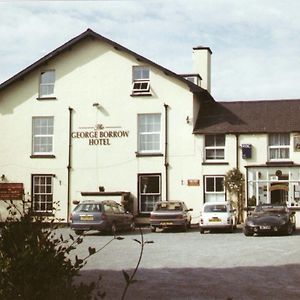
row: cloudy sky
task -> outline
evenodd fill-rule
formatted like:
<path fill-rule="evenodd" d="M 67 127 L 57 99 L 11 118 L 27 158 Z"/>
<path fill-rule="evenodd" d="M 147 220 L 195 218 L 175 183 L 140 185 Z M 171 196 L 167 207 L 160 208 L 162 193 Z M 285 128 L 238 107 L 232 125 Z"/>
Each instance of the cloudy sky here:
<path fill-rule="evenodd" d="M 56 48 L 89 28 L 110 39 L 177 73 L 192 73 L 192 48 L 196 46 L 209 46 L 212 51 L 212 95 L 218 101 L 300 98 L 300 0 L 157 0 L 138 1 L 0 1 L 0 82 L 4 81 Z"/>

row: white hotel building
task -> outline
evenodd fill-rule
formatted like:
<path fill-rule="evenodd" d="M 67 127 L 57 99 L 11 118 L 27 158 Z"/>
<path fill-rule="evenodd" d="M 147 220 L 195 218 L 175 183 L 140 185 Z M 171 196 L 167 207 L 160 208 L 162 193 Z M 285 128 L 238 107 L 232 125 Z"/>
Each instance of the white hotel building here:
<path fill-rule="evenodd" d="M 193 48 L 194 74 L 179 75 L 89 29 L 31 65 L 0 85 L 0 202 L 7 198 L 7 188 L 17 183 L 22 184 L 25 199 L 31 201 L 33 210 L 38 215 L 52 216 L 63 219 L 67 222 L 74 200 L 108 199 L 130 203 L 139 222 L 146 222 L 154 203 L 159 200 L 182 200 L 193 209 L 193 223 L 198 222 L 200 210 L 204 202 L 215 200 L 227 200 L 231 197 L 224 190 L 224 176 L 231 168 L 237 168 L 245 174 L 245 197 L 250 204 L 284 202 L 296 210 L 300 205 L 300 100 L 216 102 L 210 94 L 210 67 L 211 49 L 204 47 Z M 6 218 L 6 211 L 3 204 L 0 213 L 1 222 Z"/>

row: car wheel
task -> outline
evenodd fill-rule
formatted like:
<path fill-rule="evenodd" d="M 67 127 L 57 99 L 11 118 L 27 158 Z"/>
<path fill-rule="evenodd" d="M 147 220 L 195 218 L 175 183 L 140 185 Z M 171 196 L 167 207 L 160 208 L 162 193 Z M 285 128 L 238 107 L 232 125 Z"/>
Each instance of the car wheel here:
<path fill-rule="evenodd" d="M 75 230 L 75 234 L 78 235 L 83 235 L 83 232 L 85 231 L 81 230 Z"/>
<path fill-rule="evenodd" d="M 188 223 L 187 225 L 186 221 L 182 227 L 183 232 L 187 232 L 188 230 Z"/>
<path fill-rule="evenodd" d="M 154 226 L 150 226 L 151 232 L 156 232 L 156 227 Z"/>
<path fill-rule="evenodd" d="M 253 236 L 253 234 L 254 234 L 252 230 L 245 227 L 244 226 L 243 232 L 245 236 Z"/>
<path fill-rule="evenodd" d="M 287 235 L 291 235 L 293 233 L 294 229 L 294 227 L 292 223 L 289 223 L 287 226 L 286 230 L 284 231 L 286 231 L 285 234 Z"/>
<path fill-rule="evenodd" d="M 130 231 L 134 232 L 136 227 L 135 228 L 135 224 L 133 220 L 130 225 Z"/>
<path fill-rule="evenodd" d="M 116 224 L 114 223 L 112 223 L 110 232 L 111 232 L 112 235 L 116 235 L 117 229 Z"/>

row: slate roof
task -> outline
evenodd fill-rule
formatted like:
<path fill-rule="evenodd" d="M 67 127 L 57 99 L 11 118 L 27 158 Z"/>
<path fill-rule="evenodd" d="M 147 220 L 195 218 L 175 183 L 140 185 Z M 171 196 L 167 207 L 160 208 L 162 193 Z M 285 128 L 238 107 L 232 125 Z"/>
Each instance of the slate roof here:
<path fill-rule="evenodd" d="M 185 83 L 189 88 L 191 92 L 199 96 L 203 97 L 204 101 L 214 101 L 213 97 L 209 93 L 208 91 L 177 74 L 148 59 L 140 55 L 117 43 L 99 34 L 88 28 L 86 31 L 72 39 L 48 54 L 43 57 L 26 68 L 7 80 L 0 84 L 0 91 L 20 79 L 21 79 L 30 72 L 38 68 L 45 63 L 51 59 L 57 56 L 61 53 L 67 50 L 70 50 L 72 46 L 85 39 L 88 38 L 96 39 L 105 42 L 113 47 L 117 50 L 122 51 L 135 57 L 137 61 L 145 63 L 158 69 L 165 73 L 166 75 L 171 76 Z"/>
<path fill-rule="evenodd" d="M 300 132 L 300 99 L 290 99 L 288 100 L 271 100 L 249 101 L 223 102 L 219 102 L 209 103 L 202 107 L 198 115 L 193 133 L 198 134 L 235 133 L 275 133 Z"/>

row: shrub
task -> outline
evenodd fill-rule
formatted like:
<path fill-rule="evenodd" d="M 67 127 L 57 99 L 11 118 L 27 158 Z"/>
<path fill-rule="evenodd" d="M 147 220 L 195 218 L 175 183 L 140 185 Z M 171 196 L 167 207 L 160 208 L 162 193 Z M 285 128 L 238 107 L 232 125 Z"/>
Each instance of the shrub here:
<path fill-rule="evenodd" d="M 10 217 L 5 223 L 1 231 L 0 248 L 0 299 L 12 300 L 23 299 L 21 300 L 56 299 L 92 299 L 92 292 L 95 287 L 95 283 L 87 284 L 74 285 L 72 281 L 84 264 L 82 260 L 77 259 L 74 263 L 68 258 L 68 254 L 75 249 L 78 244 L 82 242 L 82 238 L 66 240 L 61 236 L 59 237 L 55 236 L 52 223 L 44 223 L 42 219 L 33 217 L 29 210 L 17 214 L 16 209 L 11 202 L 8 208 L 10 212 Z"/>

